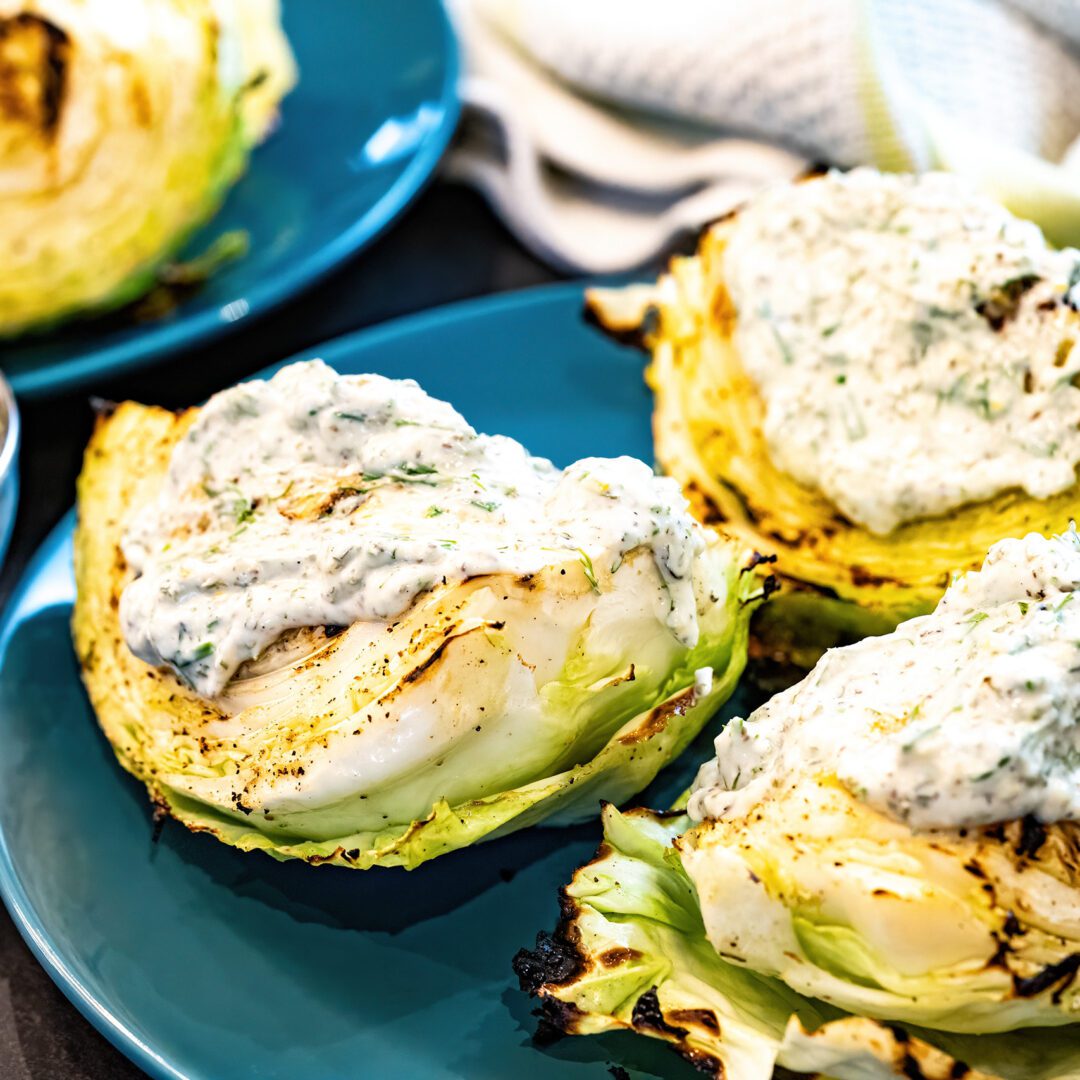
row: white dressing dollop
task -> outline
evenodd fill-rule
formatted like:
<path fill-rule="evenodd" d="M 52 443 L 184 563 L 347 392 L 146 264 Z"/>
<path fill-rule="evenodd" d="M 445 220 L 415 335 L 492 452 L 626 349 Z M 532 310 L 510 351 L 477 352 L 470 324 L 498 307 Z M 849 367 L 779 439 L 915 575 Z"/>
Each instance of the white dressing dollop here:
<path fill-rule="evenodd" d="M 774 190 L 753 201 L 729 224 L 723 276 L 736 314 L 734 341 L 764 403 L 764 433 L 772 461 L 792 478 L 824 494 L 849 520 L 881 536 L 912 520 L 942 514 L 1012 488 L 1044 499 L 1073 485 L 1080 456 L 1080 390 L 1072 383 L 1080 371 L 1080 322 L 1072 306 L 1080 252 L 1049 249 L 1037 225 L 1016 218 L 959 179 L 945 174 L 883 175 L 867 168 Z"/>
<path fill-rule="evenodd" d="M 742 816 L 763 798 L 778 796 L 800 777 L 833 776 L 859 799 L 918 828 L 957 827 L 1005 821 L 1031 815 L 1044 822 L 1080 819 L 1080 595 L 1080 539 L 1074 529 L 1059 538 L 1035 534 L 994 544 L 981 570 L 964 575 L 950 587 L 934 612 L 901 624 L 895 632 L 828 652 L 805 680 L 769 701 L 745 720 L 733 720 L 715 740 L 716 758 L 700 768 L 689 803 L 689 813 L 697 820 Z"/>
<path fill-rule="evenodd" d="M 169 666 L 203 696 L 219 695 L 240 666 L 292 629 L 395 619 L 425 590 L 491 573 L 527 574 L 570 559 L 595 587 L 597 566 L 616 573 L 625 553 L 642 546 L 651 547 L 662 584 L 657 586 L 667 625 L 681 642 L 691 647 L 699 636 L 691 567 L 705 543 L 678 485 L 633 458 L 583 459 L 562 471 L 509 438 L 477 434 L 451 406 L 428 396 L 416 383 L 373 375 L 340 376 L 319 360 L 287 366 L 269 380 L 243 383 L 212 397 L 174 450 L 159 496 L 129 521 L 121 548 L 136 577 L 123 591 L 120 612 L 125 639 L 134 653 L 149 663 Z"/>

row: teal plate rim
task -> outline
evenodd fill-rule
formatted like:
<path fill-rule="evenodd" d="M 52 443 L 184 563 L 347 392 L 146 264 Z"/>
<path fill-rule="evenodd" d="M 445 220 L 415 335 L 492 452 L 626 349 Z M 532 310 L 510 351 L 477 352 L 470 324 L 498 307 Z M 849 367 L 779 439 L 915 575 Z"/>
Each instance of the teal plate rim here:
<path fill-rule="evenodd" d="M 8 374 L 8 380 L 17 396 L 32 398 L 74 389 L 99 375 L 112 377 L 137 367 L 153 363 L 251 324 L 286 301 L 306 291 L 379 238 L 412 203 L 432 177 L 456 129 L 462 107 L 457 88 L 461 67 L 460 49 L 444 0 L 432 2 L 442 29 L 444 71 L 439 96 L 440 119 L 426 136 L 404 170 L 381 196 L 352 226 L 284 271 L 244 291 L 247 308 L 244 319 L 234 322 L 224 319 L 216 309 L 185 315 L 182 321 L 151 326 L 135 338 L 105 345 L 86 354 Z"/>
<path fill-rule="evenodd" d="M 203 1075 L 178 1068 L 133 1029 L 103 995 L 97 995 L 64 954 L 63 948 L 34 905 L 18 872 L 5 823 L 0 819 L 0 895 L 26 945 L 69 1001 L 105 1038 L 154 1080 L 196 1080 Z M 335 359 L 361 345 L 363 351 L 374 350 L 396 338 L 409 339 L 427 335 L 445 324 L 466 323 L 544 306 L 568 310 L 576 297 L 579 301 L 588 282 L 580 280 L 534 287 L 448 304 L 334 338 L 271 365 L 250 377 L 264 377 L 293 360 L 320 356 L 333 365 Z M 54 596 L 41 572 L 70 550 L 70 538 L 75 519 L 75 509 L 69 510 L 55 525 L 26 566 L 0 617 L 0 659 L 5 657 L 24 618 L 69 597 L 68 591 Z M 540 927 L 530 923 L 521 927 L 521 940 L 524 945 Z M 679 1060 L 663 1055 L 674 1069 Z M 578 842 L 568 835 L 567 844 Z M 677 783 L 673 792 L 686 785 Z"/>

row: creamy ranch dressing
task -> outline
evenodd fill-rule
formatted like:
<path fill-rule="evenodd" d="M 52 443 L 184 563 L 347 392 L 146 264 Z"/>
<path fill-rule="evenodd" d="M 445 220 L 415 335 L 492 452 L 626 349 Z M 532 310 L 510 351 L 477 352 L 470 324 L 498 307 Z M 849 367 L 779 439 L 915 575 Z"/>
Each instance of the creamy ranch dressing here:
<path fill-rule="evenodd" d="M 1042 499 L 1071 486 L 1080 457 L 1080 392 L 1071 382 L 1080 371 L 1080 323 L 1070 305 L 1080 252 L 1049 250 L 1039 230 L 944 174 L 899 177 L 861 169 L 771 191 L 748 206 L 733 221 L 723 259 L 725 282 L 736 312 L 735 343 L 765 405 L 764 433 L 772 460 L 789 476 L 825 494 L 851 521 L 884 535 L 906 521 L 940 514 L 1015 487 Z"/>
<path fill-rule="evenodd" d="M 134 653 L 151 664 L 167 664 L 203 696 L 219 694 L 236 671 L 290 629 L 395 618 L 426 589 L 492 572 L 529 573 L 566 559 L 575 560 L 595 588 L 597 567 L 616 572 L 626 552 L 650 546 L 665 589 L 664 616 L 674 635 L 690 647 L 699 634 L 691 570 L 705 543 L 677 485 L 633 458 L 584 459 L 561 471 L 509 438 L 477 434 L 451 406 L 428 396 L 416 383 L 375 376 L 341 377 L 319 360 L 291 365 L 267 381 L 247 382 L 212 397 L 175 450 L 158 498 L 130 520 L 121 547 L 136 576 L 123 592 L 120 613 L 125 639 Z"/>
<path fill-rule="evenodd" d="M 1009 820 L 1030 814 L 1044 821 L 1080 820 L 1080 595 L 1080 539 L 1075 531 L 1050 539 L 1037 534 L 995 544 L 981 569 L 957 579 L 932 614 L 903 623 L 894 633 L 828 652 L 804 681 L 774 698 L 747 719 L 731 721 L 716 740 L 716 759 L 701 767 L 688 807 L 695 820 L 742 815 L 767 794 L 780 792 L 799 777 L 833 773 L 856 797 L 917 827 L 955 827 Z"/>

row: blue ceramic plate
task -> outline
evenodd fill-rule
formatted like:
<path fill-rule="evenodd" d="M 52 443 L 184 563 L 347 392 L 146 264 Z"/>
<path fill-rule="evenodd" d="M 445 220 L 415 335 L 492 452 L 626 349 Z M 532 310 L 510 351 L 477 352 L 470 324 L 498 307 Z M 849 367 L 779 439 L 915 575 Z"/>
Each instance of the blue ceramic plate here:
<path fill-rule="evenodd" d="M 244 854 L 170 823 L 155 844 L 146 791 L 119 768 L 82 691 L 67 628 L 73 596 L 70 515 L 45 543 L 28 570 L 0 627 L 0 887 L 17 924 L 47 970 L 80 1010 L 114 1043 L 155 1078 L 326 1080 L 341 1078 L 610 1080 L 608 1064 L 619 1063 L 635 1078 L 695 1075 L 666 1049 L 631 1034 L 567 1040 L 542 1050 L 532 1045 L 532 1004 L 517 988 L 509 964 L 514 953 L 557 919 L 556 891 L 598 842 L 595 823 L 570 830 L 540 828 L 442 857 L 410 873 L 398 869 L 361 871 L 275 862 L 259 853 Z M 452 400 L 479 429 L 510 434 L 561 464 L 589 454 L 650 456 L 649 399 L 640 375 L 641 356 L 604 341 L 580 322 L 581 288 L 561 286 L 446 308 L 338 340 L 314 352 L 342 371 L 416 377 L 432 394 Z M 708 733 L 642 797 L 651 805 L 669 805 L 708 752 Z"/>
<path fill-rule="evenodd" d="M 253 155 L 248 169 L 217 216 L 188 244 L 187 254 L 202 252 L 213 239 L 228 230 L 246 230 L 251 241 L 248 255 L 223 269 L 165 320 L 137 325 L 118 316 L 72 324 L 51 335 L 23 341 L 0 351 L 0 364 L 17 393 L 31 396 L 71 388 L 89 380 L 153 361 L 247 322 L 315 281 L 373 240 L 406 206 L 432 172 L 457 123 L 457 54 L 453 35 L 439 0 L 283 0 L 284 24 L 300 68 L 300 81 L 283 104 L 281 125 Z"/>

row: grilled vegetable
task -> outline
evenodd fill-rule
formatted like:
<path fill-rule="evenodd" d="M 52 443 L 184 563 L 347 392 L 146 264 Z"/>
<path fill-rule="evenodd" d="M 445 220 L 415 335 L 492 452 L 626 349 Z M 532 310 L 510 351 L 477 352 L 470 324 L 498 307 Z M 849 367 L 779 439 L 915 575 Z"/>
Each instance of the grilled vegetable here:
<path fill-rule="evenodd" d="M 774 1066 L 835 1076 L 963 1076 L 968 1068 L 1012 1080 L 1075 1076 L 1080 1064 L 1080 733 L 1076 658 L 1080 621 L 1070 607 L 1080 583 L 1080 538 L 1072 532 L 1050 539 L 1036 535 L 995 544 L 981 569 L 952 585 L 933 614 L 904 623 L 893 633 L 830 652 L 805 680 L 724 729 L 682 809 L 670 815 L 605 810 L 605 842 L 596 860 L 578 872 L 567 891 L 561 928 L 516 962 L 525 986 L 544 999 L 549 1023 L 580 1034 L 624 1026 L 668 1039 L 708 1073 L 767 1078 Z"/>
<path fill-rule="evenodd" d="M 695 257 L 676 258 L 655 286 L 590 291 L 590 316 L 619 339 L 641 343 L 652 352 L 646 378 L 655 395 L 654 432 L 659 465 L 682 483 L 698 515 L 778 559 L 777 570 L 786 587 L 754 624 L 759 654 L 808 669 L 825 648 L 888 630 L 904 619 L 931 610 L 955 571 L 972 568 L 997 538 L 1065 529 L 1079 497 L 1076 479 L 1080 323 L 1072 290 L 1078 278 L 1076 253 L 1051 251 L 1037 230 L 944 176 L 898 177 L 857 170 L 775 191 L 708 230 Z"/>
<path fill-rule="evenodd" d="M 584 550 L 538 550 L 535 571 L 454 572 L 451 558 L 513 559 L 513 502 L 528 499 L 528 483 L 570 484 L 572 497 L 598 499 L 591 520 L 618 503 L 599 460 L 567 479 L 508 440 L 477 436 L 448 406 L 431 401 L 415 385 L 368 377 L 350 381 L 316 365 L 295 365 L 270 382 L 244 384 L 183 415 L 127 403 L 98 421 L 79 483 L 74 636 L 90 698 L 123 766 L 144 781 L 159 810 L 241 849 L 346 866 L 416 865 L 447 851 L 540 821 L 574 821 L 594 813 L 599 798 L 621 801 L 645 787 L 663 765 L 679 754 L 733 688 L 745 662 L 749 615 L 766 593 L 768 579 L 742 547 L 700 528 L 682 507 L 694 558 L 684 583 L 697 631 L 689 644 L 668 626 L 672 591 L 648 542 L 613 558 Z M 337 626 L 306 625 L 291 605 L 306 586 L 300 571 L 277 587 L 274 576 L 311 547 L 316 561 L 337 551 L 340 537 L 371 555 L 378 530 L 392 520 L 402 546 L 437 528 L 442 538 L 407 564 L 403 548 L 368 562 L 365 576 L 348 578 L 362 555 L 337 556 L 312 595 L 341 595 L 350 580 L 402 610 Z M 304 450 L 284 454 L 291 479 L 231 467 L 232 452 L 261 463 L 306 424 Z M 273 641 L 237 650 L 229 670 L 219 666 L 242 628 L 278 619 L 294 622 Z M 492 460 L 499 469 L 521 461 L 521 489 L 513 492 L 483 471 Z M 353 452 L 369 455 L 360 478 L 341 480 L 337 465 Z M 644 496 L 665 484 L 638 462 L 629 465 Z M 201 469 L 210 458 L 226 472 L 189 485 L 186 466 Z M 405 447 L 435 448 L 439 466 L 401 458 Z M 321 473 L 311 458 L 324 437 L 333 469 Z M 386 448 L 398 465 L 374 471 L 369 458 Z M 462 454 L 481 472 L 450 477 Z M 152 666 L 133 653 L 129 639 L 158 658 Z M 422 582 L 417 575 L 437 559 L 440 569 Z"/>
<path fill-rule="evenodd" d="M 594 861 L 580 868 L 564 891 L 561 923 L 554 934 L 540 933 L 533 949 L 521 951 L 513 962 L 523 989 L 541 997 L 543 1040 L 557 1034 L 584 1035 L 626 1030 L 666 1041 L 705 1075 L 732 1080 L 768 1080 L 776 1068 L 845 1080 L 871 1080 L 919 1076 L 932 1080 L 1000 1078 L 1004 1080 L 1070 1080 L 1080 1069 L 1080 1040 L 1073 1025 L 994 1034 L 958 1034 L 848 1014 L 822 998 L 801 997 L 776 977 L 765 976 L 709 943 L 696 890 L 674 845 L 693 836 L 694 822 L 683 813 L 659 814 L 637 809 L 622 813 L 609 806 L 604 810 L 604 841 Z M 877 844 L 862 849 L 851 828 L 836 843 L 863 856 L 849 867 L 861 896 L 870 905 L 875 880 L 896 887 Z M 1041 1001 L 1049 1013 L 1053 995 L 1076 971 L 1074 961 L 1058 972 L 1046 966 Z M 770 932 L 782 930 L 758 903 L 758 930 L 768 944 Z M 955 859 L 965 853 L 949 850 L 935 856 L 961 880 L 967 876 Z M 858 945 L 848 952 L 832 943 L 821 954 L 857 963 Z M 780 851 L 767 850 L 764 856 L 786 858 L 802 838 L 796 833 Z M 1009 854 L 1008 840 L 1016 841 L 1014 828 L 994 859 L 996 864 L 1021 858 Z M 858 984 L 867 999 L 873 997 L 872 975 L 861 973 Z M 805 861 L 829 858 L 834 852 L 822 848 L 805 854 Z M 887 862 L 903 865 L 907 851 L 892 848 Z M 857 886 L 854 877 L 861 872 L 868 876 Z M 818 993 L 828 994 L 824 975 Z"/>
<path fill-rule="evenodd" d="M 158 270 L 192 232 L 210 218 L 244 168 L 249 151 L 265 135 L 295 77 L 291 55 L 281 30 L 276 0 L 111 0 L 107 3 L 6 0 L 0 10 L 0 335 L 13 335 L 82 313 L 117 307 L 141 296 L 155 284 Z"/>

